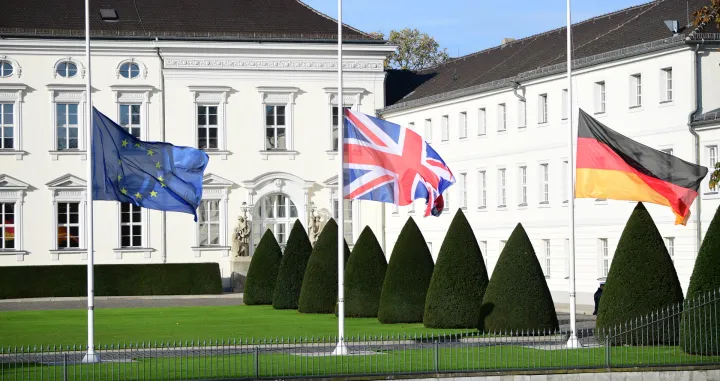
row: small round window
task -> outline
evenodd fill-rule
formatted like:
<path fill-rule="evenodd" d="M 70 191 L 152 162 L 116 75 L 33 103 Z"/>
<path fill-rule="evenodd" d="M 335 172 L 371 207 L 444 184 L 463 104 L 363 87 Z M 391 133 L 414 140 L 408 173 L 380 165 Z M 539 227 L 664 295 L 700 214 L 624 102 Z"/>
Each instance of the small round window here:
<path fill-rule="evenodd" d="M 10 62 L 6 61 L 0 61 L 0 77 L 8 77 L 12 75 L 14 70 L 12 65 Z"/>
<path fill-rule="evenodd" d="M 130 62 L 127 63 L 123 63 L 120 67 L 119 72 L 122 77 L 127 78 L 134 78 L 140 75 L 140 69 L 138 65 L 138 64 Z"/>
<path fill-rule="evenodd" d="M 67 78 L 74 77 L 77 73 L 77 65 L 71 62 L 67 61 L 63 62 L 58 65 L 56 70 L 57 74 L 63 77 L 69 77 Z"/>

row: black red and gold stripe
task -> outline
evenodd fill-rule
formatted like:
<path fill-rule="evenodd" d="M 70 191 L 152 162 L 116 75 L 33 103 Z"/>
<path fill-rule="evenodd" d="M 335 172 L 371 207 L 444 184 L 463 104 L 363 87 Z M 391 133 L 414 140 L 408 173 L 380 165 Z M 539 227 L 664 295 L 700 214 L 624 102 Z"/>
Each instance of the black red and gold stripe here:
<path fill-rule="evenodd" d="M 697 196 L 701 182 L 708 172 L 708 168 L 687 162 L 670 154 L 651 148 L 626 137 L 607 127 L 580 109 L 578 125 L 575 198 L 598 198 L 645 202 L 669 206 L 676 216 L 676 224 L 685 225 L 690 214 L 689 208 Z"/>

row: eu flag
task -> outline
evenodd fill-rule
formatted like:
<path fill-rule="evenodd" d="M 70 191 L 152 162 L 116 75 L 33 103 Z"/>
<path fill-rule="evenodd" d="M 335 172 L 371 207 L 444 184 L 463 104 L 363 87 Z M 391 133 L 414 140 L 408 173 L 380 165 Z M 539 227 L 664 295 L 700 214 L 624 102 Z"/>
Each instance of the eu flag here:
<path fill-rule="evenodd" d="M 102 200 L 126 202 L 150 209 L 181 212 L 192 214 L 197 222 L 196 211 L 201 200 L 202 192 L 202 179 L 209 160 L 208 154 L 195 148 L 175 146 L 165 142 L 148 142 L 140 140 L 93 107 L 93 131 L 91 156 L 93 171 L 93 200 Z"/>

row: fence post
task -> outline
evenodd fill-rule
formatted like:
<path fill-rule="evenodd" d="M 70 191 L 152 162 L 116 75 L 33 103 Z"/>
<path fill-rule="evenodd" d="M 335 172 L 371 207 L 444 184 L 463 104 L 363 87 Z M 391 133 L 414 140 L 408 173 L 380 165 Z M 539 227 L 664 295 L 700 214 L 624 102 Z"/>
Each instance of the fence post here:
<path fill-rule="evenodd" d="M 434 342 L 434 370 L 436 373 L 439 372 L 439 343 L 436 339 Z"/>
<path fill-rule="evenodd" d="M 63 379 L 64 381 L 68 381 L 67 366 L 67 353 L 63 353 Z"/>
<path fill-rule="evenodd" d="M 609 337 L 610 336 L 606 335 L 605 340 L 605 358 L 606 366 L 609 370 L 610 366 L 610 352 Z"/>
<path fill-rule="evenodd" d="M 258 377 L 259 379 L 259 349 L 256 345 L 254 348 L 254 372 L 256 380 Z"/>

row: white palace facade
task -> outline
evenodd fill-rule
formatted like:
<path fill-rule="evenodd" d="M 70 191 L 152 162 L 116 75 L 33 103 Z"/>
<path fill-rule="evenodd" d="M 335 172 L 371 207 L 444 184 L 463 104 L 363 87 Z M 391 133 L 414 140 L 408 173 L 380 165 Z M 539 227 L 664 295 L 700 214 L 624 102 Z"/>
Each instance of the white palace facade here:
<path fill-rule="evenodd" d="M 422 207 L 386 209 L 386 237 L 390 249 L 408 216 L 414 216 L 436 257 L 447 228 L 456 210 L 461 208 L 471 223 L 491 274 L 505 243 L 517 223 L 522 223 L 532 241 L 557 306 L 567 306 L 569 278 L 569 190 L 568 177 L 569 137 L 568 112 L 572 110 L 576 125 L 579 107 L 610 128 L 651 147 L 671 153 L 687 161 L 713 168 L 718 159 L 720 140 L 720 91 L 716 88 L 720 80 L 720 52 L 716 49 L 719 35 L 689 26 L 673 34 L 663 20 L 686 20 L 686 3 L 668 1 L 656 1 L 573 25 L 574 67 L 572 108 L 568 101 L 564 28 L 514 41 L 416 73 L 418 82 L 398 77 L 407 88 L 406 95 L 379 112 L 386 119 L 413 129 L 431 143 L 452 170 L 458 182 L 447 191 L 445 213 L 438 218 L 422 218 Z M 592 312 L 593 294 L 607 275 L 619 237 L 636 202 L 578 198 L 575 203 L 577 293 L 579 311 Z M 674 215 L 668 207 L 646 204 L 672 256 L 682 287 L 686 292 L 699 245 L 720 201 L 718 193 L 708 188 L 709 174 L 702 185 L 687 226 L 674 226 Z M 702 3 L 690 1 L 692 7 Z M 388 77 L 388 90 L 393 79 Z"/>

